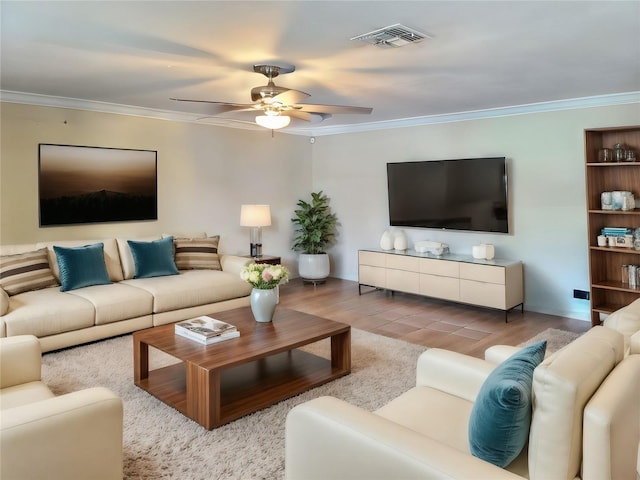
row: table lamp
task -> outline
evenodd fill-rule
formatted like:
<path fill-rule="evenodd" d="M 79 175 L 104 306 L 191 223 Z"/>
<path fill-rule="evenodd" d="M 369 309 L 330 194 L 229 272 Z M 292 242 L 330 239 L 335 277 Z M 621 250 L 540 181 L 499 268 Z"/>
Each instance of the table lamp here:
<path fill-rule="evenodd" d="M 258 258 L 262 256 L 262 227 L 271 225 L 270 205 L 241 205 L 241 214 L 240 225 L 242 226 L 251 227 L 250 240 L 250 255 L 255 258 Z"/>

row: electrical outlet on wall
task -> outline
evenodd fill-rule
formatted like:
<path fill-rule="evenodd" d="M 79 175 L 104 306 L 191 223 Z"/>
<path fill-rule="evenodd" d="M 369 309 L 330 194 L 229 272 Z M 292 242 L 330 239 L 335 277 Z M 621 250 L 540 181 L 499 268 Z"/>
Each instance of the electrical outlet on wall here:
<path fill-rule="evenodd" d="M 589 292 L 587 291 L 575 289 L 573 291 L 573 298 L 588 300 L 589 300 L 590 296 Z"/>

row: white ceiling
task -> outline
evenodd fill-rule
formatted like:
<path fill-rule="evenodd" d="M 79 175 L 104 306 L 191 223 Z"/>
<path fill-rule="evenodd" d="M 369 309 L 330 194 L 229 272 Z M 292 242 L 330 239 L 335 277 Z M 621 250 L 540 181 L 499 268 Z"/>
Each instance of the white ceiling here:
<path fill-rule="evenodd" d="M 7 1 L 1 0 L 0 86 L 3 100 L 74 107 L 194 120 L 206 113 L 216 114 L 216 108 L 172 102 L 170 97 L 250 103 L 250 88 L 266 84 L 266 78 L 251 71 L 254 63 L 294 64 L 296 72 L 278 77 L 275 84 L 311 93 L 305 103 L 348 105 L 373 107 L 373 115 L 337 115 L 316 124 L 292 120 L 291 133 L 319 133 L 422 121 L 437 116 L 557 101 L 587 102 L 605 96 L 606 101 L 638 101 L 640 88 L 640 1 L 282 1 L 82 1 Z M 349 39 L 353 37 L 397 22 L 433 36 L 428 40 L 400 48 L 383 49 Z M 222 115 L 252 121 L 251 113 Z M 229 122 L 212 119 L 199 121 L 218 124 Z M 247 126 L 233 121 L 230 126 Z"/>

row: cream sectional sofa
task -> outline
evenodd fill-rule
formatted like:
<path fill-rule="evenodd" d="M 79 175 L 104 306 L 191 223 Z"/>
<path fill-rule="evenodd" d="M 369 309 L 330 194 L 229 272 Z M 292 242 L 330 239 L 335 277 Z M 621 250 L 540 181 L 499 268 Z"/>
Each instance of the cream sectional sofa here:
<path fill-rule="evenodd" d="M 13 255 L 47 248 L 50 269 L 59 282 L 60 275 L 54 246 L 73 247 L 103 243 L 105 263 L 111 284 L 89 286 L 63 292 L 59 286 L 28 291 L 10 296 L 4 289 L 0 289 L 0 337 L 30 334 L 39 338 L 43 352 L 45 352 L 186 319 L 201 315 L 248 305 L 251 286 L 240 278 L 240 271 L 250 260 L 244 257 L 220 254 L 219 259 L 222 270 L 200 269 L 180 270 L 179 274 L 146 278 L 134 278 L 135 263 L 126 238 L 64 241 L 0 246 L 0 256 Z M 143 241 L 160 240 L 168 235 L 132 239 Z M 189 237 L 203 238 L 206 234 L 196 234 Z"/>

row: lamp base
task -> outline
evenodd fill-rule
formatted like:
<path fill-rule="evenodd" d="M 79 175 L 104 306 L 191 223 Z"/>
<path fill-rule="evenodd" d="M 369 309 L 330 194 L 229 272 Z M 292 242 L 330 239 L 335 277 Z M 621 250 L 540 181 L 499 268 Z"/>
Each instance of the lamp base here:
<path fill-rule="evenodd" d="M 259 258 L 262 257 L 262 244 L 260 243 L 251 243 L 250 246 L 250 253 L 251 257 L 255 258 Z"/>

